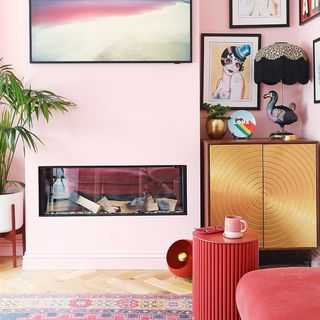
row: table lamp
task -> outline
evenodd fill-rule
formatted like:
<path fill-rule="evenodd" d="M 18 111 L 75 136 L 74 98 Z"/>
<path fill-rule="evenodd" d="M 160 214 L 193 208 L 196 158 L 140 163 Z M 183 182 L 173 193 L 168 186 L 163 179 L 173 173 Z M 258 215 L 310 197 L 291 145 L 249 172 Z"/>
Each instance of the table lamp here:
<path fill-rule="evenodd" d="M 276 43 L 261 49 L 256 53 L 254 64 L 254 80 L 256 84 L 264 83 L 268 85 L 273 85 L 279 83 L 289 85 L 296 84 L 294 83 L 306 84 L 309 79 L 309 72 L 308 61 L 306 53 L 303 49 L 295 45 L 290 44 L 286 42 L 276 42 Z M 280 126 L 280 130 L 271 133 L 270 138 L 275 139 L 292 140 L 297 137 L 290 132 L 287 132 L 284 128 L 284 126 L 296 122 L 298 118 L 295 112 L 296 103 L 291 103 L 287 106 L 281 105 L 276 105 L 278 98 L 278 93 L 273 90 L 263 96 L 269 99 L 266 110 L 269 119 Z"/>

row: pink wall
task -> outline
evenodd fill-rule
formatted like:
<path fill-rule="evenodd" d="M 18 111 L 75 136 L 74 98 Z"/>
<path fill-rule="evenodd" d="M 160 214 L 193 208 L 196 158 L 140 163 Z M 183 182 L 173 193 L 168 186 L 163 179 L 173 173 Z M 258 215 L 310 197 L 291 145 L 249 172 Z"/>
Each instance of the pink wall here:
<path fill-rule="evenodd" d="M 298 34 L 299 30 L 298 13 L 299 12 L 298 1 L 294 1 L 290 0 L 290 28 L 241 28 L 229 29 L 229 1 L 215 1 L 205 0 L 200 2 L 200 33 L 259 33 L 262 35 L 261 48 L 279 41 L 286 41 L 293 44 L 298 44 Z M 291 102 L 297 103 L 297 112 L 299 119 L 297 123 L 291 125 L 287 129 L 299 135 L 301 134 L 301 126 L 303 126 L 303 118 L 301 115 L 303 108 L 300 104 L 300 94 L 302 87 L 301 85 L 284 86 L 283 87 L 283 104 L 287 105 Z M 267 117 L 265 112 L 266 102 L 262 97 L 259 111 L 251 111 L 257 120 L 257 128 L 252 138 L 263 138 L 268 137 L 271 132 L 278 130 L 279 126 L 272 123 Z M 260 97 L 271 90 L 276 90 L 280 94 L 282 89 L 280 85 L 271 86 L 261 85 Z M 207 138 L 205 127 L 206 111 L 201 111 L 201 138 Z M 229 131 L 226 136 L 231 137 Z M 278 104 L 281 103 L 280 98 Z"/>
<path fill-rule="evenodd" d="M 209 0 L 193 1 L 193 40 L 194 56 L 193 63 L 177 65 L 169 64 L 57 64 L 36 65 L 28 63 L 28 1 L 12 0 L 1 0 L 0 5 L 0 31 L 1 47 L 0 56 L 4 57 L 6 63 L 12 63 L 16 71 L 35 87 L 50 89 L 75 101 L 78 108 L 65 115 L 57 114 L 49 125 L 41 123 L 35 128 L 46 144 L 40 147 L 38 154 L 28 153 L 26 159 L 27 207 L 27 253 L 23 263 L 26 268 L 89 267 L 148 268 L 165 266 L 164 256 L 169 244 L 180 238 L 191 238 L 192 229 L 199 225 L 200 209 L 199 131 L 202 138 L 206 138 L 204 127 L 205 113 L 201 112 L 201 129 L 199 122 L 199 33 L 204 32 L 211 33 L 262 33 L 262 47 L 278 41 L 286 41 L 300 45 L 306 49 L 311 59 L 312 40 L 318 37 L 320 18 L 303 26 L 298 25 L 298 1 L 290 1 L 290 28 L 229 29 L 229 1 L 215 1 Z M 148 164 L 165 164 L 170 163 L 188 165 L 188 216 L 172 217 L 118 217 L 38 218 L 37 166 L 43 165 Z M 319 114 L 318 105 L 313 104 L 313 83 L 307 85 L 284 86 L 284 103 L 297 102 L 299 119 L 298 123 L 290 126 L 291 131 L 309 138 L 319 139 L 320 131 L 317 121 Z M 253 111 L 258 127 L 253 137 L 266 137 L 278 127 L 268 120 L 265 113 L 265 102 L 261 100 L 261 111 Z M 19 178 L 23 176 L 22 165 L 23 159 L 21 154 L 16 160 L 17 165 L 14 174 Z M 261 86 L 261 95 L 274 87 Z M 279 85 L 274 88 L 280 91 Z"/>
<path fill-rule="evenodd" d="M 313 40 L 314 40 L 320 37 L 320 16 L 309 22 L 306 23 L 300 27 L 300 35 L 299 40 L 300 46 L 305 49 L 310 59 L 310 67 L 311 81 L 305 86 L 302 92 L 302 105 L 304 106 L 303 121 L 303 125 L 302 129 L 303 135 L 315 140 L 320 140 L 320 128 L 319 124 L 320 114 L 320 104 L 314 104 L 314 88 L 313 61 Z"/>
<path fill-rule="evenodd" d="M 26 84 L 31 83 L 34 88 L 49 89 L 69 98 L 77 103 L 77 107 L 66 115 L 55 114 L 53 120 L 48 125 L 42 121 L 34 128 L 46 145 L 40 146 L 37 155 L 27 151 L 25 162 L 27 233 L 27 249 L 23 264 L 25 268 L 165 268 L 165 254 L 171 243 L 181 238 L 191 239 L 193 228 L 200 225 L 200 184 L 199 89 L 199 71 L 198 42 L 196 36 L 193 43 L 194 59 L 192 64 L 32 64 L 28 63 L 28 1 L 12 0 L 1 0 L 0 5 L 0 36 L 2 45 L 0 55 L 5 57 L 5 62 L 13 64 L 20 75 L 25 75 Z M 51 218 L 38 216 L 38 166 L 45 165 L 142 165 L 187 164 L 187 176 L 188 216 L 123 217 L 57 217 Z M 198 2 L 193 0 L 193 32 L 198 35 Z"/>

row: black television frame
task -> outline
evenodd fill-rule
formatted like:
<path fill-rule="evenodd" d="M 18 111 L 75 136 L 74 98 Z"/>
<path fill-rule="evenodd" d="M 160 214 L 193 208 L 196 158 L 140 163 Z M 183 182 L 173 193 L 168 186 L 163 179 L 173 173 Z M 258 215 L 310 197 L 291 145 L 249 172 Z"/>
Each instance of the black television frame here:
<path fill-rule="evenodd" d="M 190 2 L 190 8 L 189 17 L 190 21 L 189 26 L 190 24 L 189 35 L 189 58 L 184 60 L 130 60 L 126 61 L 122 60 L 98 61 L 95 60 L 91 61 L 92 60 L 81 61 L 64 60 L 54 61 L 56 60 L 50 61 L 38 61 L 33 58 L 32 49 L 32 2 L 33 0 L 29 0 L 29 62 L 36 64 L 52 64 L 69 63 L 73 64 L 77 63 L 81 64 L 82 63 L 88 63 L 92 64 L 99 63 L 171 63 L 175 64 L 186 63 L 192 63 L 193 48 L 192 43 L 193 36 L 192 35 L 192 0 L 177 0 L 183 2 Z"/>

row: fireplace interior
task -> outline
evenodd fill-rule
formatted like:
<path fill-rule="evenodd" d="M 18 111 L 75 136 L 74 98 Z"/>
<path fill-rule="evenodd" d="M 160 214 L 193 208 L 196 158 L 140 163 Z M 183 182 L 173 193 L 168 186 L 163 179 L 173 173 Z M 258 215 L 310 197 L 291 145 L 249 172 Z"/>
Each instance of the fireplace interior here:
<path fill-rule="evenodd" d="M 186 166 L 181 165 L 166 166 L 103 166 L 95 167 L 83 166 L 79 167 L 71 166 L 39 167 L 39 216 L 102 216 L 152 215 L 187 215 L 186 200 Z"/>

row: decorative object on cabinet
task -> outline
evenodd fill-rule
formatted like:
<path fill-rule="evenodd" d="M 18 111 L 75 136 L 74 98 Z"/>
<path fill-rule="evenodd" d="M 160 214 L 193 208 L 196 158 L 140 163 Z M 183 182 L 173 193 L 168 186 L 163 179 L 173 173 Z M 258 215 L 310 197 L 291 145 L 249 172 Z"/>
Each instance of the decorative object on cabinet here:
<path fill-rule="evenodd" d="M 243 110 L 239 110 L 232 113 L 230 118 L 228 122 L 228 127 L 232 135 L 236 138 L 249 138 L 255 130 L 256 126 L 256 121 L 254 117 L 250 112 Z"/>
<path fill-rule="evenodd" d="M 202 43 L 201 85 L 201 107 L 206 103 L 214 105 L 218 103 L 229 106 L 233 109 L 259 109 L 259 86 L 253 81 L 254 69 L 254 57 L 260 48 L 261 34 L 223 34 L 205 33 L 201 35 Z"/>
<path fill-rule="evenodd" d="M 313 41 L 313 61 L 314 79 L 314 103 L 320 103 L 320 38 L 318 38 Z"/>
<path fill-rule="evenodd" d="M 295 45 L 290 44 L 286 42 L 277 42 L 261 49 L 260 49 L 255 56 L 254 67 L 254 80 L 256 84 L 264 83 L 268 85 L 273 85 L 279 83 L 290 85 L 297 83 L 306 84 L 309 80 L 309 71 L 307 54 L 303 49 Z"/>
<path fill-rule="evenodd" d="M 35 63 L 50 63 L 83 62 L 87 63 L 116 62 L 170 62 L 175 63 L 192 62 L 191 24 L 192 10 L 192 0 L 155 0 L 151 1 L 135 0 L 119 0 L 115 1 L 105 0 L 94 1 L 72 0 L 48 1 L 30 0 L 30 62 Z"/>
<path fill-rule="evenodd" d="M 314 1 L 308 0 L 299 0 L 299 21 L 300 25 L 301 25 L 319 16 L 320 14 L 320 2 L 318 1 L 312 0 Z"/>
<path fill-rule="evenodd" d="M 182 278 L 192 278 L 192 246 L 193 244 L 191 240 L 182 239 L 175 242 L 170 246 L 167 252 L 166 259 L 168 266 L 169 270 L 175 275 Z"/>
<path fill-rule="evenodd" d="M 244 28 L 271 27 L 289 27 L 289 0 L 271 0 L 273 1 L 265 0 L 261 1 L 255 0 L 230 0 L 230 28 Z"/>
<path fill-rule="evenodd" d="M 264 140 L 257 139 L 248 141 L 234 140 L 204 140 L 204 226 L 224 223 L 225 216 L 232 214 L 237 214 L 247 221 L 248 227 L 260 233 L 260 247 L 267 249 L 317 248 L 317 230 L 318 176 L 317 168 L 318 164 L 318 145 L 316 141 L 301 140 L 290 142 L 284 142 L 280 140 Z"/>
<path fill-rule="evenodd" d="M 296 122 L 298 118 L 294 112 L 295 107 L 295 103 L 285 104 L 283 100 L 283 84 L 290 85 L 297 83 L 304 84 L 308 83 L 309 79 L 309 71 L 307 55 L 303 49 L 295 45 L 284 42 L 277 42 L 259 50 L 255 57 L 254 79 L 257 84 L 264 83 L 268 85 L 273 85 L 277 83 L 281 83 L 281 104 L 279 107 L 275 106 L 279 95 L 274 91 L 270 91 L 269 93 L 264 95 L 264 98 L 270 97 L 271 99 L 267 106 L 267 115 L 270 120 L 280 125 L 280 131 L 271 134 L 270 137 L 274 139 L 280 139 L 289 140 L 293 138 L 291 133 L 285 132 L 282 126 L 291 123 Z"/>
<path fill-rule="evenodd" d="M 237 283 L 243 275 L 250 271 L 258 269 L 258 234 L 249 229 L 241 239 L 226 239 L 222 233 L 205 234 L 195 230 L 193 233 L 193 287 L 192 294 L 194 319 L 201 320 L 240 320 L 235 301 Z"/>
<path fill-rule="evenodd" d="M 280 130 L 270 134 L 270 139 L 281 139 L 286 140 L 286 136 L 291 136 L 294 134 L 284 130 L 284 126 L 297 122 L 298 118 L 295 112 L 296 104 L 292 103 L 288 106 L 279 105 L 275 106 L 278 99 L 278 93 L 272 90 L 267 94 L 264 95 L 264 99 L 268 98 L 270 99 L 267 104 L 266 111 L 269 119 L 280 126 Z"/>
<path fill-rule="evenodd" d="M 204 107 L 207 112 L 206 128 L 208 136 L 212 139 L 220 139 L 224 137 L 227 127 L 227 121 L 231 118 L 226 113 L 230 112 L 231 108 L 227 106 L 223 106 L 220 104 L 213 105 L 205 103 L 204 102 Z"/>

